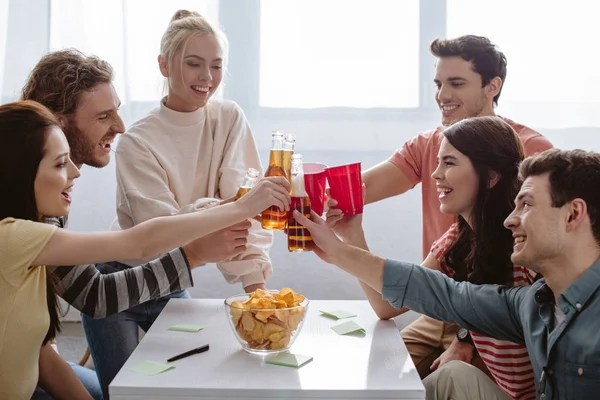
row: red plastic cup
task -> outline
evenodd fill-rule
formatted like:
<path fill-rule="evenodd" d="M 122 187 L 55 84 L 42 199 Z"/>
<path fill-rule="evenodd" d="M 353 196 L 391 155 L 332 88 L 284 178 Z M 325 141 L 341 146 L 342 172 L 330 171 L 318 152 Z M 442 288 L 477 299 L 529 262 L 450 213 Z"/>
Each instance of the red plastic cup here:
<path fill-rule="evenodd" d="M 327 168 L 327 177 L 330 188 L 330 196 L 338 202 L 337 208 L 341 209 L 345 216 L 351 216 L 361 214 L 363 210 L 362 180 L 361 173 L 361 162 L 357 163 Z"/>
<path fill-rule="evenodd" d="M 304 163 L 303 166 L 305 186 L 305 189 L 309 197 L 311 204 L 311 209 L 319 215 L 322 215 L 324 211 L 327 176 L 326 170 L 327 165 L 319 163 Z"/>

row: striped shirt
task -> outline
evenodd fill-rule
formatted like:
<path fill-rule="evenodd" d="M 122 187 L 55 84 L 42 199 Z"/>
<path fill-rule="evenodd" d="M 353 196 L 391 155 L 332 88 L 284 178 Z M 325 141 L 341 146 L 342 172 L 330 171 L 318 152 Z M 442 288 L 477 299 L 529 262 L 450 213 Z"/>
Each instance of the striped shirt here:
<path fill-rule="evenodd" d="M 183 249 L 179 248 L 167 253 L 159 258 L 139 266 L 108 274 L 101 274 L 94 264 L 55 267 L 54 272 L 58 278 L 57 291 L 59 296 L 81 312 L 93 318 L 102 318 L 123 311 L 147 301 L 167 295 L 175 291 L 183 290 L 193 286 L 193 282 L 188 262 Z M 64 229 L 67 224 L 67 217 L 55 218 L 47 218 L 47 222 Z"/>
<path fill-rule="evenodd" d="M 502 388 L 504 392 L 514 399 L 523 400 L 536 399 L 536 394 L 534 374 L 526 346 L 481 335 L 470 331 L 475 347 L 498 385 Z M 458 223 L 454 223 L 445 234 L 432 245 L 431 252 L 439 262 L 443 273 L 450 277 L 454 276 L 454 271 L 445 263 L 444 256 L 446 252 L 454 242 L 458 234 Z M 528 285 L 534 282 L 537 276 L 535 272 L 520 266 L 513 266 L 513 286 L 521 286 Z"/>

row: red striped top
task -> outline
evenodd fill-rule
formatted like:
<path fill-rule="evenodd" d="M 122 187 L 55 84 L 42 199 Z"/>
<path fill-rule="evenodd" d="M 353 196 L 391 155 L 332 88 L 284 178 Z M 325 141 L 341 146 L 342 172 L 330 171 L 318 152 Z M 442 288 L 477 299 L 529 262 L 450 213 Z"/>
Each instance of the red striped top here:
<path fill-rule="evenodd" d="M 507 341 L 492 338 L 471 332 L 474 344 L 482 359 L 498 385 L 513 399 L 524 400 L 534 400 L 536 396 L 535 383 L 533 369 L 527 351 L 526 346 Z M 455 272 L 444 262 L 444 255 L 455 240 L 458 233 L 458 223 L 454 223 L 445 234 L 432 245 L 431 252 L 440 263 L 443 272 L 452 278 Z M 537 274 L 529 269 L 519 266 L 513 266 L 513 286 L 530 285 L 535 279 Z"/>

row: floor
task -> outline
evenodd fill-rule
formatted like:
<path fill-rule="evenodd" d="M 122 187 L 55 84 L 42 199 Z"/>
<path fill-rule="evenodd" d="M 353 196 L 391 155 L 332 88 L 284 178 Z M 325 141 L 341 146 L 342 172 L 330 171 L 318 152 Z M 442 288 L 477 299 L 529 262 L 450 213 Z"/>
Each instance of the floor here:
<path fill-rule="evenodd" d="M 62 324 L 62 331 L 56 339 L 59 352 L 65 360 L 78 363 L 84 355 L 87 347 L 87 344 L 81 323 L 77 322 L 66 322 Z M 93 368 L 93 364 L 90 357 L 90 360 L 87 366 Z"/>

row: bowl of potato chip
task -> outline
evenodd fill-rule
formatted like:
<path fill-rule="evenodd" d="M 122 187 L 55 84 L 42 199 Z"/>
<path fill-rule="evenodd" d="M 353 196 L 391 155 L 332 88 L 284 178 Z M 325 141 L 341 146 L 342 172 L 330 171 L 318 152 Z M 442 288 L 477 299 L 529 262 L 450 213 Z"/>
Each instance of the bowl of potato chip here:
<path fill-rule="evenodd" d="M 229 297 L 225 301 L 225 307 L 227 316 L 235 336 L 243 349 L 250 353 L 263 355 L 283 352 L 290 348 L 301 330 L 309 301 L 303 296 L 288 288 L 284 288 L 279 291 L 257 289 L 252 294 L 242 294 Z"/>

